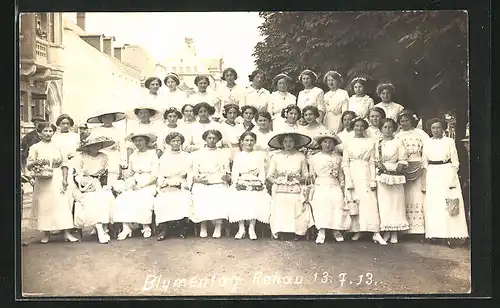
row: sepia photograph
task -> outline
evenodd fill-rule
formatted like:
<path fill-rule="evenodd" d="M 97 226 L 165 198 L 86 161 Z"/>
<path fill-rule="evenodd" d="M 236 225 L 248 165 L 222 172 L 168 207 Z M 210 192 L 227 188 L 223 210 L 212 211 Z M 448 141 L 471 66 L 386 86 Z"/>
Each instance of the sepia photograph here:
<path fill-rule="evenodd" d="M 22 189 L 20 255 L 22 298 L 137 296 L 233 296 L 471 294 L 469 137 L 469 12 L 461 10 L 435 11 L 102 12 L 24 12 L 19 14 L 19 134 Z"/>

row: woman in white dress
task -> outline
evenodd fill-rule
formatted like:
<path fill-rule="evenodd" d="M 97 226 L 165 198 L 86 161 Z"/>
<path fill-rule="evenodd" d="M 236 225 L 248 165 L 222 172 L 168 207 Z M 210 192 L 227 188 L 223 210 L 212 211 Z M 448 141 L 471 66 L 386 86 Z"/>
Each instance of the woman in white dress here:
<path fill-rule="evenodd" d="M 187 93 L 179 89 L 180 79 L 178 75 L 172 72 L 169 72 L 164 79 L 164 83 L 166 87 L 166 90 L 162 92 L 162 98 L 165 102 L 164 109 L 168 109 L 172 107 L 177 108 L 175 109 L 180 110 L 186 103 L 188 98 Z"/>
<path fill-rule="evenodd" d="M 272 234 L 275 239 L 283 239 L 283 233 L 290 233 L 294 234 L 294 239 L 298 240 L 300 236 L 304 236 L 309 228 L 313 226 L 314 224 L 310 206 L 306 201 L 306 185 L 309 179 L 309 175 L 307 163 L 305 155 L 298 151 L 298 149 L 308 145 L 311 140 L 308 136 L 293 132 L 275 135 L 269 142 L 269 146 L 273 148 L 283 150 L 273 155 L 270 161 L 267 177 L 268 181 L 272 183 L 272 196 L 270 220 L 270 225 Z"/>
<path fill-rule="evenodd" d="M 206 146 L 193 154 L 192 173 L 193 184 L 192 188 L 193 214 L 190 219 L 195 223 L 201 223 L 200 230 L 200 237 L 203 238 L 207 237 L 207 222 L 212 220 L 215 225 L 213 234 L 213 238 L 220 238 L 223 220 L 228 218 L 227 214 L 229 203 L 229 194 L 230 192 L 228 184 L 230 179 L 229 157 L 220 149 L 216 145 L 222 138 L 222 134 L 217 130 L 209 129 L 202 134 L 202 138 L 206 141 Z"/>
<path fill-rule="evenodd" d="M 87 119 L 87 123 L 92 124 L 102 123 L 102 125 L 91 129 L 90 134 L 94 136 L 103 136 L 109 138 L 115 142 L 112 146 L 100 149 L 100 151 L 106 155 L 108 159 L 107 169 L 108 171 L 107 185 L 113 185 L 119 178 L 121 171 L 120 165 L 124 164 L 125 158 L 125 153 L 122 151 L 125 146 L 124 141 L 126 133 L 117 127 L 113 126 L 113 122 L 117 122 L 126 118 L 125 113 L 116 111 L 108 110 L 104 110 L 99 112 L 97 116 L 91 117 Z"/>
<path fill-rule="evenodd" d="M 228 211 L 229 222 L 239 222 L 239 228 L 235 238 L 240 239 L 246 235 L 245 222 L 249 224 L 248 231 L 249 239 L 254 240 L 258 238 L 255 232 L 255 225 L 257 220 L 265 224 L 269 223 L 270 208 L 271 196 L 266 192 L 265 177 L 265 157 L 253 149 L 256 142 L 256 135 L 252 132 L 246 131 L 241 135 L 240 140 L 242 151 L 236 154 L 232 170 L 232 175 L 231 188 L 232 192 L 231 199 L 232 201 Z"/>
<path fill-rule="evenodd" d="M 92 135 L 83 141 L 80 147 L 80 153 L 75 158 L 75 181 L 77 184 L 74 221 L 75 227 L 80 228 L 88 227 L 92 226 L 96 229 L 99 243 L 104 244 L 110 242 L 110 237 L 107 231 L 107 224 L 111 222 L 110 220 L 112 213 L 115 199 L 107 183 L 109 161 L 107 155 L 100 150 L 111 146 L 115 143 L 111 138 L 103 136 Z"/>
<path fill-rule="evenodd" d="M 163 114 L 161 110 L 150 102 L 146 102 L 126 112 L 127 118 L 130 119 L 127 123 L 126 134 L 128 136 L 133 133 L 138 132 L 150 132 L 156 136 L 160 135 L 163 130 L 163 122 L 160 120 Z M 148 143 L 148 148 L 156 151 L 158 157 L 162 155 L 163 143 L 161 139 L 154 142 Z M 130 158 L 130 155 L 137 149 L 134 143 L 130 141 L 124 141 L 127 149 L 127 162 Z"/>
<path fill-rule="evenodd" d="M 424 203 L 425 193 L 423 193 L 425 181 L 424 169 L 422 167 L 422 154 L 423 144 L 429 139 L 429 135 L 423 131 L 416 128 L 417 120 L 413 115 L 411 111 L 405 110 L 398 117 L 398 123 L 400 127 L 399 132 L 395 134 L 395 138 L 400 139 L 404 145 L 407 155 L 406 161 L 408 162 L 408 166 L 404 170 L 406 179 L 406 183 L 404 184 L 406 212 L 407 219 L 409 223 L 409 228 L 405 233 L 412 234 L 425 234 Z"/>
<path fill-rule="evenodd" d="M 317 121 L 320 114 L 318 108 L 311 105 L 307 105 L 302 111 L 302 115 L 306 123 L 306 126 L 299 126 L 298 131 L 303 134 L 311 138 L 312 142 L 308 145 L 308 149 L 306 155 L 313 155 L 319 151 L 319 146 L 313 138 L 328 129 L 325 126 Z"/>
<path fill-rule="evenodd" d="M 321 152 L 314 155 L 309 159 L 309 169 L 314 182 L 314 188 L 309 199 L 312 208 L 315 226 L 319 231 L 316 239 L 316 243 L 323 244 L 325 239 L 325 229 L 332 229 L 335 240 L 339 242 L 344 240 L 343 236 L 340 230 L 347 230 L 351 223 L 348 209 L 344 201 L 344 196 L 343 192 L 345 185 L 344 175 L 342 169 L 342 157 L 337 152 L 333 151 L 335 146 L 342 142 L 334 132 L 326 130 L 314 137 L 317 144 L 321 145 Z"/>
<path fill-rule="evenodd" d="M 195 106 L 200 103 L 206 103 L 210 105 L 210 106 L 214 108 L 214 112 L 211 116 L 212 120 L 218 122 L 220 118 L 221 114 L 221 102 L 216 92 L 208 88 L 210 84 L 209 76 L 203 75 L 199 75 L 195 77 L 194 83 L 197 87 L 198 91 L 191 95 L 188 98 L 191 105 Z"/>
<path fill-rule="evenodd" d="M 195 123 L 196 123 L 196 117 L 194 114 L 194 105 L 189 104 L 185 104 L 181 109 L 181 112 L 183 116 L 183 125 L 187 126 L 185 127 L 191 127 L 189 126 Z"/>
<path fill-rule="evenodd" d="M 153 76 L 146 79 L 144 83 L 146 91 L 140 93 L 142 94 L 139 98 L 143 104 L 144 103 L 149 104 L 155 107 L 161 114 L 167 108 L 165 100 L 160 89 L 163 85 L 161 79 L 157 77 Z M 160 120 L 159 116 L 156 120 Z"/>
<path fill-rule="evenodd" d="M 187 233 L 187 229 L 192 210 L 191 205 L 192 203 L 190 189 L 192 185 L 192 179 L 187 177 L 191 166 L 191 158 L 189 154 L 180 150 L 185 140 L 184 136 L 178 132 L 171 132 L 165 138 L 165 144 L 169 144 L 170 150 L 164 153 L 159 161 L 159 167 L 157 185 L 157 194 L 154 204 L 154 211 L 159 232 L 157 239 L 159 241 L 166 239 L 168 232 L 168 227 L 177 227 L 180 231 L 180 237 L 185 238 Z"/>
<path fill-rule="evenodd" d="M 185 141 L 186 139 L 186 144 L 190 144 L 192 138 L 190 134 L 191 130 L 186 126 L 179 124 L 179 119 L 182 119 L 182 113 L 178 109 L 174 107 L 169 107 L 171 108 L 167 109 L 163 115 L 163 117 L 166 122 L 166 124 L 161 131 L 162 135 L 161 136 L 164 142 L 167 135 L 173 132 L 178 132 L 182 134 Z M 164 145 L 162 151 L 165 152 L 170 150 L 170 145 L 163 142 L 161 143 Z"/>
<path fill-rule="evenodd" d="M 341 116 L 344 112 L 348 110 L 348 106 L 349 96 L 347 91 L 340 88 L 343 82 L 341 74 L 336 71 L 330 71 L 325 74 L 323 79 L 323 83 L 327 85 L 330 89 L 324 96 L 324 101 L 326 110 L 323 124 L 324 123 L 327 128 L 336 132 L 340 132 L 342 123 L 341 122 Z"/>
<path fill-rule="evenodd" d="M 376 91 L 377 95 L 381 98 L 381 102 L 375 105 L 375 107 L 379 107 L 383 109 L 385 113 L 387 118 L 390 118 L 396 121 L 398 116 L 405 108 L 401 105 L 392 101 L 393 96 L 395 91 L 395 86 L 391 83 L 383 83 L 378 85 Z"/>
<path fill-rule="evenodd" d="M 276 127 L 285 120 L 281 117 L 281 113 L 283 109 L 290 105 L 296 104 L 296 96 L 292 94 L 288 91 L 292 82 L 292 78 L 285 74 L 281 73 L 274 77 L 272 84 L 275 90 L 270 94 L 268 108 L 269 113 L 272 115 L 272 127 Z"/>
<path fill-rule="evenodd" d="M 239 107 L 235 104 L 229 104 L 224 106 L 223 113 L 222 115 L 225 119 L 225 121 L 221 123 L 221 125 L 226 141 L 228 147 L 224 149 L 228 154 L 232 162 L 236 153 L 240 151 L 239 138 L 244 131 L 242 125 L 238 125 L 235 121 L 241 114 Z"/>
<path fill-rule="evenodd" d="M 352 240 L 355 241 L 359 240 L 362 232 L 369 232 L 373 233 L 373 241 L 383 245 L 387 244 L 380 234 L 380 221 L 376 193 L 377 184 L 376 182 L 375 159 L 375 144 L 373 140 L 365 137 L 364 133 L 368 127 L 368 123 L 363 119 L 359 117 L 352 120 L 351 125 L 355 133 L 354 138 L 343 148 L 343 168 L 345 176 L 346 186 L 346 200 L 350 208 L 350 213 L 352 221 L 350 231 L 354 233 Z"/>
<path fill-rule="evenodd" d="M 360 117 L 366 119 L 368 116 L 368 111 L 374 107 L 374 103 L 373 99 L 369 96 L 365 94 L 366 92 L 367 79 L 364 77 L 355 77 L 350 83 L 350 87 L 354 94 L 349 99 L 348 106 L 348 110 L 353 111 Z"/>
<path fill-rule="evenodd" d="M 28 155 L 26 168 L 33 173 L 35 180 L 32 202 L 31 219 L 32 228 L 36 228 L 44 233 L 41 243 L 49 243 L 50 231 L 57 231 L 64 230 L 64 239 L 71 242 L 75 242 L 79 240 L 69 232 L 73 228 L 72 205 L 67 194 L 71 193 L 68 189 L 68 166 L 67 168 L 68 157 L 57 144 L 52 139 L 57 127 L 52 124 L 43 122 L 38 125 L 36 129 L 42 140 L 31 146 Z"/>
<path fill-rule="evenodd" d="M 396 122 L 390 118 L 381 120 L 382 131 L 383 137 L 376 142 L 375 157 L 377 168 L 377 195 L 380 217 L 380 230 L 385 231 L 384 240 L 388 241 L 390 237 L 390 243 L 398 243 L 398 232 L 408 230 L 409 224 L 406 217 L 404 188 L 405 178 L 403 170 L 407 165 L 407 155 L 402 141 L 393 137 L 397 126 Z"/>
<path fill-rule="evenodd" d="M 193 152 L 201 149 L 205 147 L 206 141 L 202 137 L 204 133 L 208 130 L 217 130 L 222 133 L 222 138 L 218 142 L 216 147 L 221 148 L 225 145 L 227 145 L 221 124 L 211 119 L 215 112 L 215 108 L 209 104 L 205 102 L 199 103 L 194 107 L 194 115 L 198 116 L 198 120 L 193 124 L 192 124 L 190 133 L 191 139 L 191 144 L 187 144 L 185 148 L 187 152 Z"/>
<path fill-rule="evenodd" d="M 254 129 L 255 125 L 254 120 L 255 122 L 255 117 L 259 111 L 258 111 L 256 107 L 250 105 L 246 105 L 241 107 L 242 121 L 240 125 L 242 131 L 251 131 Z"/>
<path fill-rule="evenodd" d="M 271 130 L 272 116 L 269 112 L 265 111 L 257 114 L 255 118 L 257 126 L 253 128 L 252 132 L 255 133 L 257 138 L 255 146 L 255 151 L 262 151 L 267 152 L 272 149 L 268 145 L 269 140 L 274 136 L 274 132 Z"/>
<path fill-rule="evenodd" d="M 381 120 L 385 119 L 386 117 L 384 110 L 378 107 L 372 107 L 368 112 L 368 118 L 369 126 L 365 132 L 365 136 L 369 138 L 373 138 L 376 141 L 381 138 L 382 138 L 381 125 Z"/>
<path fill-rule="evenodd" d="M 220 85 L 217 94 L 223 108 L 227 105 L 231 104 L 236 105 L 239 107 L 246 105 L 245 102 L 246 91 L 244 87 L 234 82 L 238 79 L 238 75 L 234 68 L 229 67 L 224 69 L 222 73 L 221 80 L 225 81 L 225 85 Z"/>
<path fill-rule="evenodd" d="M 282 110 L 281 117 L 285 119 L 283 122 L 278 122 L 276 126 L 277 127 L 273 127 L 273 132 L 277 134 L 280 133 L 292 131 L 298 131 L 299 127 L 298 122 L 302 115 L 300 108 L 296 104 L 291 104 Z"/>
<path fill-rule="evenodd" d="M 245 101 L 244 105 L 239 106 L 249 105 L 257 108 L 258 112 L 264 111 L 268 111 L 268 107 L 270 95 L 270 92 L 266 89 L 262 87 L 266 78 L 266 74 L 260 69 L 255 70 L 248 76 L 251 83 L 251 85 L 246 88 L 246 92 Z"/>
<path fill-rule="evenodd" d="M 425 216 L 425 237 L 431 239 L 463 239 L 468 238 L 468 232 L 461 188 L 458 177 L 459 163 L 457 152 L 454 139 L 442 135 L 447 127 L 446 121 L 436 118 L 428 121 L 427 125 L 432 134 L 432 138 L 428 139 L 424 144 L 423 149 L 423 166 L 426 170 L 425 200 L 424 204 L 425 208 L 424 212 Z"/>
<path fill-rule="evenodd" d="M 319 123 L 323 123 L 324 118 L 326 110 L 324 100 L 324 91 L 320 88 L 313 85 L 317 82 L 317 75 L 313 71 L 306 69 L 299 76 L 299 81 L 304 85 L 304 89 L 299 92 L 297 99 L 297 106 L 302 110 L 307 106 L 311 105 L 317 107 L 319 111 L 319 115 L 318 119 Z M 304 126 L 306 121 L 301 121 Z"/>
<path fill-rule="evenodd" d="M 352 111 L 346 111 L 342 114 L 341 119 L 341 124 L 342 122 L 341 130 L 337 135 L 341 140 L 342 142 L 336 146 L 336 150 L 341 153 L 343 152 L 343 148 L 345 148 L 349 141 L 350 140 L 354 138 L 354 131 L 351 126 L 351 122 L 356 116 L 356 114 Z"/>
<path fill-rule="evenodd" d="M 152 133 L 147 131 L 133 133 L 127 137 L 128 142 L 133 142 L 137 150 L 132 153 L 129 159 L 129 165 L 122 187 L 114 187 L 118 192 L 122 192 L 116 198 L 114 213 L 113 217 L 115 222 L 119 222 L 123 224 L 123 229 L 118 235 L 117 240 L 124 240 L 132 235 L 131 223 L 142 224 L 142 231 L 144 238 L 149 238 L 152 234 L 150 226 L 152 219 L 152 213 L 155 200 L 157 176 L 158 174 L 158 157 L 155 152 L 151 147 L 158 137 Z"/>

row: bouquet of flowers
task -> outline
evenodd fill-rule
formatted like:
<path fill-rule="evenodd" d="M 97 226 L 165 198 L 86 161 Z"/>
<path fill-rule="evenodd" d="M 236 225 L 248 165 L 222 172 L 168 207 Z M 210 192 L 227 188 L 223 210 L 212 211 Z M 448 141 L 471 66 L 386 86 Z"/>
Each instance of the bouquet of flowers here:
<path fill-rule="evenodd" d="M 47 178 L 52 178 L 53 174 L 53 170 L 52 166 L 51 161 L 50 161 L 46 159 L 38 159 L 40 160 L 36 160 L 32 166 L 32 171 L 34 176 L 38 178 L 44 178 L 49 179 Z"/>
<path fill-rule="evenodd" d="M 257 178 L 257 177 L 249 175 L 243 175 L 241 176 L 240 176 L 235 185 L 236 190 L 240 191 L 244 190 L 245 191 L 261 191 L 265 188 L 264 183 Z"/>
<path fill-rule="evenodd" d="M 293 178 L 284 177 L 286 178 L 280 178 L 276 179 L 275 183 L 276 185 L 276 192 L 279 193 L 288 193 L 299 194 L 301 191 L 300 181 L 296 178 L 292 177 Z"/>

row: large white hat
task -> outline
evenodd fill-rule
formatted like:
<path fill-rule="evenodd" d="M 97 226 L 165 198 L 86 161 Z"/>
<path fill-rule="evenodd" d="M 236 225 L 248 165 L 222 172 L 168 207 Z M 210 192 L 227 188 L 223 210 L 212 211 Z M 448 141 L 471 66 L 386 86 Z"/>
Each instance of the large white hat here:
<path fill-rule="evenodd" d="M 283 149 L 283 145 L 280 141 L 280 139 L 284 138 L 284 136 L 288 135 L 292 135 L 296 141 L 295 149 L 296 148 L 300 148 L 306 146 L 312 141 L 311 138 L 305 135 L 299 133 L 295 131 L 288 131 L 290 132 L 286 132 L 278 134 L 274 136 L 269 140 L 268 145 L 270 147 L 276 149 Z"/>
<path fill-rule="evenodd" d="M 105 115 L 114 115 L 114 119 L 115 118 L 113 122 L 117 122 L 122 120 L 126 118 L 126 114 L 122 111 L 115 110 L 117 109 L 115 108 L 111 108 L 108 104 L 104 104 L 95 114 L 97 115 L 88 118 L 86 122 L 89 123 L 102 123 L 102 120 L 99 118 Z"/>
<path fill-rule="evenodd" d="M 142 132 L 136 132 L 129 134 L 126 138 L 127 141 L 133 142 L 133 139 L 138 136 L 147 137 L 149 140 L 148 146 L 153 146 L 157 139 L 156 133 L 155 135 L 153 132 L 140 131 Z"/>
<path fill-rule="evenodd" d="M 323 139 L 328 138 L 332 139 L 338 144 L 342 143 L 341 139 L 338 136 L 334 131 L 330 130 L 326 130 L 317 135 L 313 138 L 315 142 L 319 144 Z"/>
<path fill-rule="evenodd" d="M 129 105 L 129 109 L 125 112 L 126 116 L 130 119 L 137 120 L 137 110 L 142 109 L 148 109 L 153 111 L 154 115 L 149 119 L 152 121 L 162 118 L 163 114 L 163 110 L 159 107 L 159 103 L 157 100 L 150 97 L 150 94 L 145 94 L 137 96 L 138 101 L 131 105 Z"/>
<path fill-rule="evenodd" d="M 100 149 L 106 148 L 111 146 L 115 144 L 115 141 L 108 137 L 102 136 L 91 136 L 93 135 L 89 136 L 81 142 L 79 147 L 78 150 L 81 151 L 85 150 L 88 146 L 98 144 L 100 144 Z"/>

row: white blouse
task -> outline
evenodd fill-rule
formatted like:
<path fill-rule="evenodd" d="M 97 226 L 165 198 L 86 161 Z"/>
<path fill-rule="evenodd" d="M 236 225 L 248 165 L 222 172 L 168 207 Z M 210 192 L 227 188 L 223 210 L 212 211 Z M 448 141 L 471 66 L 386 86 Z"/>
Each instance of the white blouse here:
<path fill-rule="evenodd" d="M 202 93 L 197 91 L 191 95 L 190 95 L 188 99 L 190 103 L 194 106 L 199 103 L 204 102 L 208 103 L 210 106 L 215 107 L 220 101 L 217 96 L 217 92 L 213 91 L 207 89 L 207 91 Z"/>
<path fill-rule="evenodd" d="M 275 136 L 274 132 L 270 130 L 269 132 L 265 133 L 261 132 L 259 128 L 257 127 L 253 127 L 255 128 L 251 131 L 256 134 L 257 139 L 255 145 L 255 150 L 260 151 L 264 151 L 272 149 L 268 146 L 268 143 L 273 136 Z"/>
<path fill-rule="evenodd" d="M 302 110 L 307 106 L 311 105 L 317 107 L 319 111 L 325 112 L 326 110 L 324 99 L 324 91 L 318 87 L 314 87 L 310 89 L 305 89 L 299 92 L 297 100 L 297 106 Z"/>
<path fill-rule="evenodd" d="M 330 113 L 341 116 L 343 112 L 348 110 L 349 95 L 347 91 L 342 89 L 338 89 L 335 91 L 328 91 L 324 96 L 324 100 L 326 112 Z"/>
<path fill-rule="evenodd" d="M 396 121 L 397 121 L 397 116 L 404 110 L 403 106 L 394 102 L 385 103 L 381 102 L 377 104 L 376 103 L 375 107 L 378 107 L 384 110 L 386 115 L 386 118 L 390 118 Z"/>
<path fill-rule="evenodd" d="M 372 98 L 367 95 L 360 97 L 354 95 L 349 98 L 348 107 L 349 110 L 355 112 L 357 116 L 358 116 L 362 118 L 367 118 L 368 116 L 368 111 L 372 108 L 374 107 L 374 102 Z"/>
<path fill-rule="evenodd" d="M 244 131 L 242 124 L 240 124 L 230 125 L 225 122 L 222 122 L 221 125 L 223 132 L 220 132 L 225 136 L 225 140 L 229 145 L 234 146 L 238 145 L 239 143 L 239 138 Z"/>
<path fill-rule="evenodd" d="M 146 150 L 145 152 L 135 151 L 131 155 L 129 159 L 129 170 L 133 172 L 133 177 L 139 185 L 143 185 L 149 181 L 151 177 L 158 177 L 158 169 L 159 161 L 155 150 Z"/>
<path fill-rule="evenodd" d="M 338 144 L 336 148 L 339 152 L 342 152 L 344 148 L 346 148 L 347 145 L 349 141 L 353 139 L 355 134 L 354 131 L 355 130 L 348 131 L 344 129 L 342 131 L 337 134 L 337 136 L 341 139 L 342 143 Z"/>
<path fill-rule="evenodd" d="M 265 157 L 258 152 L 254 151 L 250 152 L 243 151 L 236 153 L 232 169 L 232 183 L 236 183 L 240 175 L 246 174 L 255 176 L 259 178 L 263 183 L 265 180 Z"/>
<path fill-rule="evenodd" d="M 228 87 L 227 84 L 222 84 L 219 88 L 217 92 L 217 96 L 221 103 L 222 107 L 229 104 L 235 104 L 241 107 L 245 105 L 246 89 L 242 86 L 236 84 L 231 88 Z"/>
<path fill-rule="evenodd" d="M 263 88 L 261 88 L 258 90 L 251 86 L 246 87 L 245 105 L 248 105 L 256 107 L 259 111 L 262 110 L 268 110 L 269 99 L 270 97 L 270 93 L 267 89 Z"/>
<path fill-rule="evenodd" d="M 77 152 L 77 150 L 80 144 L 80 136 L 78 133 L 72 132 L 71 131 L 64 133 L 60 133 L 62 132 L 58 131 L 52 136 L 52 141 L 56 143 L 57 145 L 61 150 L 63 154 L 67 156 L 70 155 L 75 156 Z"/>
<path fill-rule="evenodd" d="M 281 113 L 283 109 L 289 105 L 293 104 L 294 106 L 296 103 L 296 96 L 288 92 L 284 92 L 276 91 L 272 93 L 271 93 L 269 97 L 268 111 L 270 112 L 273 117 L 273 119 L 280 118 L 281 118 Z"/>
<path fill-rule="evenodd" d="M 422 156 L 422 164 L 425 169 L 428 165 L 428 161 L 445 161 L 450 160 L 452 166 L 456 169 L 457 173 L 459 169 L 459 161 L 454 139 L 444 136 L 439 139 L 434 138 L 430 138 L 425 141 L 423 145 Z"/>
<path fill-rule="evenodd" d="M 165 90 L 167 91 L 162 92 L 162 100 L 164 103 L 163 110 L 167 110 L 169 108 L 174 107 L 178 110 L 180 111 L 184 105 L 188 102 L 188 97 L 187 93 L 179 89 L 174 90 L 176 91 L 172 91 L 169 89 Z"/>

